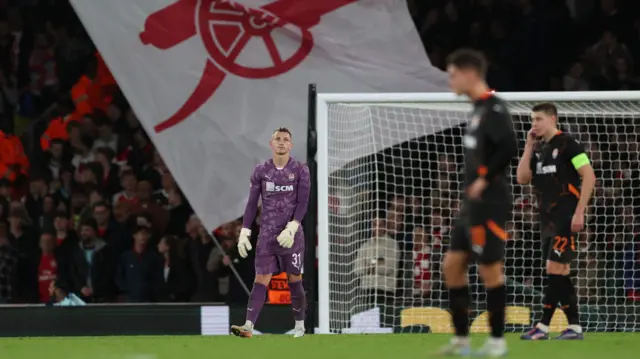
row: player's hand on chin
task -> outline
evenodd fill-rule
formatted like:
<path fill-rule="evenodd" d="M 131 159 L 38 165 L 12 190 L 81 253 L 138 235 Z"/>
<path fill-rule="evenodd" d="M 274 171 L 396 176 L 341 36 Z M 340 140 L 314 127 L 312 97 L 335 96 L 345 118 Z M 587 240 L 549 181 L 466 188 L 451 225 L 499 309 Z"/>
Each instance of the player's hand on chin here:
<path fill-rule="evenodd" d="M 584 210 L 578 209 L 577 208 L 572 218 L 571 225 L 571 231 L 574 232 L 580 232 L 584 227 Z"/>
<path fill-rule="evenodd" d="M 251 230 L 250 230 L 246 228 L 242 228 L 238 239 L 238 243 L 237 246 L 239 255 L 243 258 L 246 258 L 248 255 L 248 253 L 252 248 L 251 244 L 249 239 L 251 235 Z"/>
<path fill-rule="evenodd" d="M 479 177 L 468 187 L 467 192 L 467 197 L 472 200 L 479 200 L 481 197 L 482 193 L 486 188 L 488 184 L 487 180 L 483 177 Z"/>
<path fill-rule="evenodd" d="M 526 143 L 532 145 L 534 145 L 537 141 L 537 137 L 538 137 L 534 129 L 533 128 L 529 130 L 527 134 L 527 138 Z"/>
<path fill-rule="evenodd" d="M 285 248 L 289 248 L 293 247 L 295 234 L 299 227 L 299 223 L 296 221 L 292 221 L 287 224 L 285 228 L 277 238 L 277 240 L 281 247 Z"/>

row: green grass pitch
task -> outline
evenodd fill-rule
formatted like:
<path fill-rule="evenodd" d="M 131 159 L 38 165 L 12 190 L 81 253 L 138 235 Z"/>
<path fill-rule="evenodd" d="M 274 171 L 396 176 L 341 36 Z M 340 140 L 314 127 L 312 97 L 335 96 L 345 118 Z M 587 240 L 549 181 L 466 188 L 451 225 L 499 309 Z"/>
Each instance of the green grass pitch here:
<path fill-rule="evenodd" d="M 282 335 L 265 335 L 247 339 L 220 336 L 204 337 L 101 337 L 73 338 L 0 338 L 0 352 L 2 358 L 23 359 L 195 359 L 203 358 L 286 359 L 294 358 L 307 359 L 378 359 L 409 359 L 436 358 L 432 353 L 448 340 L 449 335 L 433 334 L 384 335 L 325 335 L 307 336 L 297 339 Z M 514 335 L 508 336 L 509 346 L 509 358 L 536 359 L 556 358 L 561 359 L 615 359 L 640 358 L 640 333 L 623 333 L 593 334 L 587 333 L 586 340 L 573 342 L 565 341 L 523 342 Z M 477 335 L 473 337 L 474 347 L 480 345 L 484 339 L 484 335 Z"/>

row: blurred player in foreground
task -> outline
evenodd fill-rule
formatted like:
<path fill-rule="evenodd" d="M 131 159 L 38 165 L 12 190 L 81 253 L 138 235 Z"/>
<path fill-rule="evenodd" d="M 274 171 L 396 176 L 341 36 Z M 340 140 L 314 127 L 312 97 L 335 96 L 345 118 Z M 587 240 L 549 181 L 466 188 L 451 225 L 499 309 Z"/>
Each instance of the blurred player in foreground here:
<path fill-rule="evenodd" d="M 549 325 L 559 302 L 567 317 L 569 327 L 556 339 L 583 339 L 582 329 L 579 322 L 578 301 L 575 288 L 570 277 L 570 263 L 575 258 L 578 232 L 584 228 L 585 209 L 589 202 L 595 185 L 595 176 L 588 157 L 583 148 L 572 136 L 557 130 L 558 112 L 556 106 L 550 103 L 543 103 L 532 107 L 532 128 L 528 133 L 524 152 L 517 168 L 517 181 L 521 184 L 532 183 L 538 199 L 543 245 L 543 252 L 547 259 L 546 270 L 548 276 L 543 301 L 543 316 L 539 323 L 521 338 L 527 340 L 540 340 L 549 339 Z"/>
<path fill-rule="evenodd" d="M 444 258 L 444 271 L 445 283 L 449 290 L 449 304 L 456 336 L 439 353 L 443 355 L 467 355 L 470 351 L 469 326 L 470 296 L 467 278 L 468 264 L 471 259 L 479 261 L 479 273 L 487 290 L 487 306 L 492 334 L 476 355 L 492 357 L 506 355 L 507 349 L 504 334 L 506 292 L 504 282 L 504 268 L 505 242 L 508 236 L 504 229 L 512 207 L 512 200 L 509 171 L 510 162 L 517 154 L 517 143 L 510 114 L 505 104 L 490 91 L 485 80 L 487 64 L 483 55 L 472 50 L 462 49 L 449 55 L 447 69 L 451 89 L 457 94 L 468 96 L 474 104 L 463 140 L 465 163 L 464 187 L 466 192 L 460 213 L 452 230 L 450 247 Z"/>
<path fill-rule="evenodd" d="M 234 335 L 242 337 L 251 337 L 254 326 L 266 299 L 267 291 L 272 275 L 287 272 L 295 321 L 295 337 L 302 337 L 305 332 L 304 322 L 305 314 L 305 293 L 302 280 L 305 244 L 301 224 L 307 210 L 310 187 L 310 176 L 308 167 L 290 157 L 290 152 L 293 146 L 291 132 L 286 128 L 279 128 L 273 133 L 270 143 L 273 155 L 272 159 L 256 166 L 250 179 L 250 192 L 243 219 L 243 225 L 237 246 L 240 255 L 245 259 L 252 248 L 250 243 L 251 227 L 257 213 L 258 199 L 262 199 L 261 225 L 256 249 L 255 266 L 256 274 L 253 288 L 249 299 L 245 324 L 241 326 L 232 326 L 231 330 Z"/>

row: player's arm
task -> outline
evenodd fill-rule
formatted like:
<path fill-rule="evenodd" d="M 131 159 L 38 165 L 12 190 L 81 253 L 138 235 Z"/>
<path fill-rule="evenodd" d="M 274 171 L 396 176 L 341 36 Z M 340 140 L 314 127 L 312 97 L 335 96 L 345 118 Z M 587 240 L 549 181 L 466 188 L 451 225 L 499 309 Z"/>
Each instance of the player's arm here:
<path fill-rule="evenodd" d="M 578 203 L 575 211 L 583 214 L 590 200 L 595 187 L 596 178 L 588 156 L 585 152 L 580 144 L 572 138 L 567 145 L 567 155 L 572 165 L 581 177 L 581 188 Z"/>
<path fill-rule="evenodd" d="M 246 258 L 248 256 L 248 252 L 252 249 L 249 239 L 251 235 L 251 227 L 255 219 L 257 212 L 259 199 L 261 191 L 261 176 L 259 168 L 257 165 L 252 174 L 250 181 L 250 191 L 243 218 L 243 227 L 241 230 L 237 246 L 238 252 L 242 258 Z"/>
<path fill-rule="evenodd" d="M 309 170 L 307 166 L 303 166 L 298 179 L 297 194 L 297 202 L 296 207 L 293 218 L 296 221 L 300 224 L 302 221 L 307 211 L 310 192 L 310 174 Z"/>
<path fill-rule="evenodd" d="M 511 117 L 502 105 L 495 105 L 488 114 L 483 127 L 486 135 L 490 140 L 499 150 L 494 153 L 490 158 L 484 158 L 479 169 L 478 175 L 488 180 L 492 179 L 498 174 L 504 171 L 510 165 L 511 159 L 518 155 L 517 143 Z"/>
<path fill-rule="evenodd" d="M 535 141 L 535 137 L 531 131 L 528 132 L 525 146 L 524 151 L 520 159 L 517 169 L 516 175 L 517 183 L 522 185 L 530 183 L 534 175 L 532 167 L 532 160 L 534 151 Z"/>
<path fill-rule="evenodd" d="M 259 167 L 256 167 L 253 172 L 250 181 L 250 186 L 249 197 L 245 209 L 243 219 L 243 228 L 250 229 L 255 219 L 257 213 L 259 197 L 260 197 L 261 187 L 260 174 Z"/>

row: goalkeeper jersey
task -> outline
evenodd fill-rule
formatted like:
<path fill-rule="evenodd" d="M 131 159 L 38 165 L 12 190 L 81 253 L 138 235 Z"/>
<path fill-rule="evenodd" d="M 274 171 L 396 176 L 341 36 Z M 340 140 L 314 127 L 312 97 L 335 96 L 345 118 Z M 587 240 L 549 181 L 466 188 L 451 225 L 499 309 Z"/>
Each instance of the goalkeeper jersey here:
<path fill-rule="evenodd" d="M 279 252 L 285 250 L 277 243 L 276 238 L 290 221 L 295 220 L 301 223 L 306 213 L 310 189 L 310 176 L 308 166 L 291 158 L 283 169 L 277 169 L 272 159 L 256 166 L 251 177 L 250 186 L 250 194 L 243 220 L 243 226 L 250 229 L 257 211 L 258 199 L 262 200 L 262 210 L 259 225 L 260 229 L 256 254 L 265 254 Z M 301 225 L 297 232 L 294 246 L 291 251 L 299 251 L 299 247 L 304 245 L 303 240 L 303 230 Z"/>

